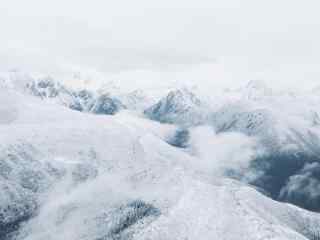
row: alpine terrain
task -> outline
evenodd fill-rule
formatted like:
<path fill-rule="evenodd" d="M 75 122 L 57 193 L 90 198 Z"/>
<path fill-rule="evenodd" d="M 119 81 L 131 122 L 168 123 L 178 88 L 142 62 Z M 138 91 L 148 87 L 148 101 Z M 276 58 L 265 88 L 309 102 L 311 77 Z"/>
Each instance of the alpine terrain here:
<path fill-rule="evenodd" d="M 319 95 L 314 91 L 294 95 L 275 91 L 261 81 L 252 81 L 242 88 L 222 94 L 206 96 L 187 88 L 169 89 L 156 96 L 144 89 L 118 93 L 108 92 L 108 86 L 104 86 L 104 90 L 73 89 L 50 77 L 36 78 L 17 71 L 1 74 L 0 101 L 0 240 L 83 240 L 148 239 L 152 240 L 203 239 L 235 240 L 298 239 L 320 240 L 320 140 Z"/>

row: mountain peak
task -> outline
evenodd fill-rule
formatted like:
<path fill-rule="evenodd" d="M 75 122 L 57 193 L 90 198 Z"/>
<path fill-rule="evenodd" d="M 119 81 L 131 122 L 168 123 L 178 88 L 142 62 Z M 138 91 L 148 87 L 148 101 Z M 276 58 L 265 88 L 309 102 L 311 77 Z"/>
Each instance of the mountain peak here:
<path fill-rule="evenodd" d="M 244 89 L 244 91 L 243 95 L 245 99 L 254 100 L 260 100 L 260 99 L 265 97 L 272 96 L 273 92 L 273 90 L 262 80 L 252 80 L 248 82 Z"/>
<path fill-rule="evenodd" d="M 199 123 L 203 121 L 204 117 L 204 108 L 202 103 L 200 99 L 195 96 L 192 92 L 186 89 L 177 89 L 171 91 L 156 104 L 144 111 L 149 118 L 162 122 L 169 123 L 175 123 L 181 125 L 194 125 Z"/>

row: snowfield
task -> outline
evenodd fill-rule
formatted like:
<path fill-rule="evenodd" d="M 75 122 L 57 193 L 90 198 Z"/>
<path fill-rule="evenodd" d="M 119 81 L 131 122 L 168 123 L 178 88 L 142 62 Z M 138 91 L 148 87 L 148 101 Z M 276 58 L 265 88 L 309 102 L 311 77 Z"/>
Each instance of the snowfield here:
<path fill-rule="evenodd" d="M 313 157 L 319 152 L 318 110 L 308 102 L 315 102 L 316 97 L 305 98 L 303 105 L 298 97 L 270 96 L 272 92 L 261 84 L 249 84 L 249 93 L 242 91 L 236 104 L 227 99 L 221 108 L 211 109 L 204 123 L 194 122 L 200 112 L 207 110 L 203 106 L 189 94 L 182 96 L 184 91 L 178 91 L 179 96 L 164 97 L 147 111 L 163 116 L 159 122 L 147 118 L 141 109 L 144 104 L 136 101 L 144 101 L 143 93 L 130 94 L 126 101 L 133 106 L 114 115 L 76 110 L 51 100 L 38 97 L 11 87 L 6 83 L 0 90 L 0 240 L 80 240 L 147 239 L 151 240 L 188 239 L 252 240 L 281 239 L 320 239 L 320 215 L 285 202 L 291 202 L 314 211 L 318 205 L 302 205 L 291 200 L 290 194 L 301 194 L 295 186 L 300 183 L 312 191 L 319 187 L 318 176 L 312 174 L 318 159 Z M 298 155 L 302 152 L 313 159 L 302 163 L 291 174 L 280 179 L 278 175 L 270 170 L 274 165 L 263 162 L 273 154 L 289 153 Z M 268 179 L 285 185 L 279 190 L 284 198 L 268 195 L 277 194 L 265 187 Z M 187 131 L 184 147 L 173 146 L 172 140 L 181 128 Z M 303 192 L 305 199 L 316 201 L 320 199 L 318 193 Z M 167 105 L 165 101 L 174 98 L 174 104 Z M 293 167 L 289 160 L 283 167 Z M 193 101 L 183 100 L 191 96 Z M 310 176 L 302 180 L 298 176 Z M 175 125 L 158 122 L 177 123 Z M 196 110 L 192 109 L 196 102 Z"/>

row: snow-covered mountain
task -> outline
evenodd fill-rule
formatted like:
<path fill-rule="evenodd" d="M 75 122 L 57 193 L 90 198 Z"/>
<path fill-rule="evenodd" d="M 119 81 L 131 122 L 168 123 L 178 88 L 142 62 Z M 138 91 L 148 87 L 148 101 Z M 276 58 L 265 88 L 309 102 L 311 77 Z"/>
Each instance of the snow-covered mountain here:
<path fill-rule="evenodd" d="M 114 114 L 122 109 L 128 109 L 142 112 L 155 102 L 154 98 L 145 93 L 143 90 L 139 89 L 129 92 L 121 92 L 116 84 L 112 81 L 103 85 L 95 90 L 83 89 L 75 89 L 68 87 L 59 81 L 49 76 L 42 77 L 35 77 L 19 71 L 12 71 L 10 72 L 0 74 L 0 87 L 8 89 L 14 89 L 24 93 L 27 93 L 45 100 L 52 101 L 78 111 L 89 112 L 99 114 Z M 75 75 L 75 79 L 79 79 L 79 76 Z"/>
<path fill-rule="evenodd" d="M 47 78 L 34 80 L 26 85 L 27 90 L 33 95 L 47 100 L 49 99 L 68 107 L 74 110 L 93 113 L 96 114 L 102 114 L 111 115 L 116 113 L 122 109 L 125 109 L 126 107 L 118 98 L 114 97 L 109 94 L 105 93 L 100 94 L 96 92 L 92 92 L 88 90 L 75 90 L 69 89 L 53 79 L 49 77 Z"/>
<path fill-rule="evenodd" d="M 187 126 L 197 125 L 202 123 L 206 121 L 207 117 L 208 109 L 204 103 L 194 94 L 190 91 L 186 89 L 180 89 L 171 91 L 157 103 L 144 111 L 145 115 L 151 119 L 154 120 L 165 123 L 170 123 Z"/>
<path fill-rule="evenodd" d="M 0 240 L 44 240 L 149 239 L 223 239 L 230 240 L 253 239 L 318 239 L 320 235 L 319 194 L 319 161 L 317 157 L 319 132 L 317 109 L 313 104 L 318 98 L 269 96 L 261 99 L 236 98 L 216 100 L 225 103 L 218 109 L 209 107 L 192 93 L 184 89 L 171 92 L 152 107 L 144 111 L 148 118 L 130 111 L 122 111 L 115 115 L 108 110 L 123 108 L 121 96 L 119 106 L 114 106 L 115 101 L 107 94 L 99 94 L 86 90 L 73 91 L 56 82 L 46 79 L 27 89 L 34 90 L 32 96 L 29 92 L 6 87 L 0 89 L 0 116 Z M 61 104 L 60 99 L 65 93 L 78 103 L 79 112 Z M 143 107 L 129 107 L 138 111 Z M 309 211 L 296 206 L 307 208 L 315 212 Z M 84 114 L 94 110 L 95 114 Z M 204 128 L 201 124 L 209 125 Z"/>
<path fill-rule="evenodd" d="M 242 91 L 243 93 L 243 98 L 254 101 L 256 100 L 260 100 L 266 97 L 270 97 L 273 95 L 273 91 L 264 81 L 260 80 L 250 80 Z"/>
<path fill-rule="evenodd" d="M 116 113 L 122 109 L 126 109 L 125 105 L 122 104 L 121 101 L 106 94 L 104 94 L 99 96 L 98 96 L 94 103 L 94 104 L 90 110 L 89 111 L 96 114 L 101 114 L 112 115 Z"/>
<path fill-rule="evenodd" d="M 315 173 L 319 162 L 320 136 L 318 120 L 317 97 L 308 94 L 300 96 L 280 95 L 277 94 L 273 96 L 269 95 L 265 97 L 250 99 L 241 97 L 233 102 L 227 102 L 219 109 L 213 113 L 212 124 L 216 132 L 220 134 L 226 133 L 237 132 L 256 139 L 260 153 L 253 158 L 248 169 L 244 172 L 240 173 L 240 177 L 232 171 L 231 175 L 235 175 L 237 179 L 242 178 L 249 178 L 249 182 L 263 189 L 275 199 L 294 203 L 305 208 L 318 211 L 320 206 L 315 203 L 320 201 L 319 195 L 314 193 L 320 184 L 319 177 Z M 301 178 L 306 175 L 313 176 L 304 182 Z M 314 189 L 306 192 L 305 188 Z"/>
<path fill-rule="evenodd" d="M 143 90 L 139 89 L 128 93 L 119 95 L 119 98 L 124 105 L 129 109 L 139 111 L 143 111 L 149 107 L 153 104 L 155 100 L 145 92 Z"/>

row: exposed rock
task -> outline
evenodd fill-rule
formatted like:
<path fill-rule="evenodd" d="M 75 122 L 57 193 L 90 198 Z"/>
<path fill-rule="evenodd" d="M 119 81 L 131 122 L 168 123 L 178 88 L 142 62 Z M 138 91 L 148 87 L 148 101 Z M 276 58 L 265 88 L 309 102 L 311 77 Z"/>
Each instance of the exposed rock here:
<path fill-rule="evenodd" d="M 170 93 L 167 96 L 163 98 L 156 104 L 149 108 L 144 111 L 145 115 L 151 119 L 164 123 L 169 123 L 187 126 L 197 125 L 202 123 L 206 121 L 207 117 L 208 111 L 199 99 L 191 92 L 185 89 L 168 92 Z"/>
<path fill-rule="evenodd" d="M 118 99 L 108 96 L 110 95 L 105 94 L 100 96 L 96 99 L 95 103 L 90 110 L 90 112 L 97 114 L 100 114 L 113 115 L 117 113 L 119 111 L 126 108 Z"/>

